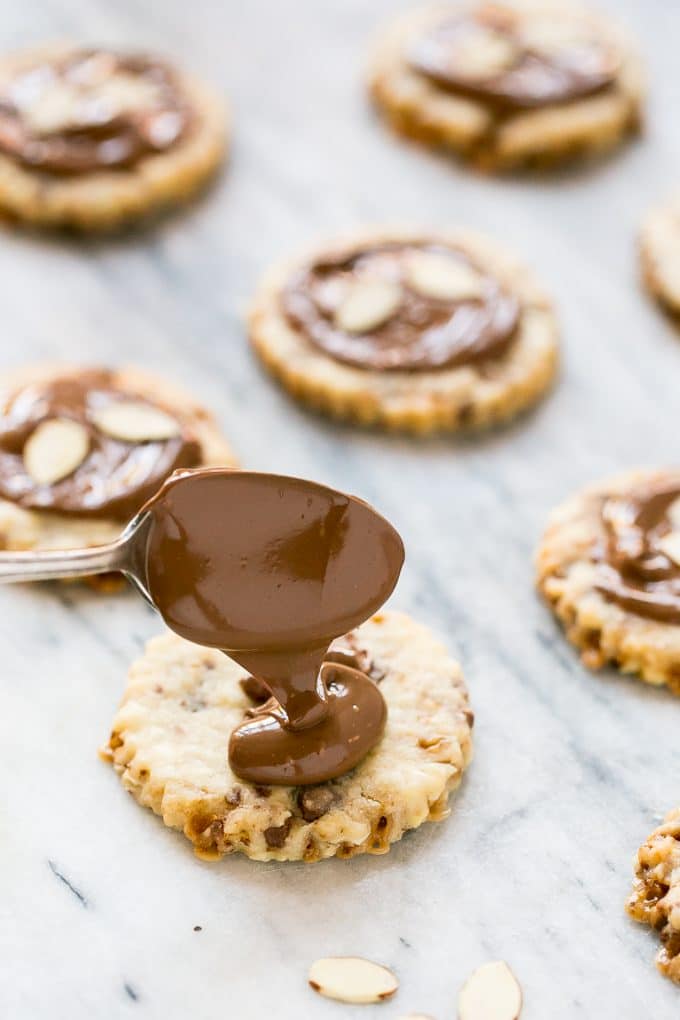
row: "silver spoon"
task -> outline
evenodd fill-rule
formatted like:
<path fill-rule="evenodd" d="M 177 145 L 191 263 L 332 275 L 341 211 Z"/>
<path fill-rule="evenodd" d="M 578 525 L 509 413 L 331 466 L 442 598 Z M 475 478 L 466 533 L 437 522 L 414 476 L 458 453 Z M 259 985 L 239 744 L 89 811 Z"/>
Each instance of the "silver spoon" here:
<path fill-rule="evenodd" d="M 132 519 L 118 538 L 112 542 L 89 548 L 48 551 L 22 551 L 0 552 L 0 583 L 8 583 L 76 579 L 103 573 L 120 572 L 135 586 L 146 600 L 156 608 L 147 586 L 145 563 L 145 555 L 148 533 L 152 518 L 148 511 L 143 511 Z"/>

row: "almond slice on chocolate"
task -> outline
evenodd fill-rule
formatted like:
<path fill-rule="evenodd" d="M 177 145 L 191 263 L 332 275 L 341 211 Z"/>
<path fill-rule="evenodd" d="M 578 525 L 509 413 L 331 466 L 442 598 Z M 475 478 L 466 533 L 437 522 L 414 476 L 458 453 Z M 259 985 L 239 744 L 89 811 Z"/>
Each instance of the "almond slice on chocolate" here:
<path fill-rule="evenodd" d="M 423 296 L 439 300 L 453 301 L 480 298 L 483 294 L 483 279 L 475 269 L 454 257 L 424 251 L 413 253 L 408 259 L 406 277 L 409 286 Z"/>
<path fill-rule="evenodd" d="M 92 420 L 98 429 L 114 439 L 135 443 L 167 440 L 180 434 L 181 427 L 178 421 L 164 411 L 142 402 L 124 400 L 113 402 L 92 414 Z"/>
<path fill-rule="evenodd" d="M 680 531 L 673 531 L 670 532 L 658 541 L 658 548 L 677 565 L 680 565 Z"/>
<path fill-rule="evenodd" d="M 50 88 L 30 103 L 21 108 L 22 115 L 32 131 L 38 134 L 48 134 L 65 129 L 73 123 L 77 108 L 78 98 L 76 90 L 70 84 L 54 82 Z"/>
<path fill-rule="evenodd" d="M 317 960 L 310 969 L 308 978 L 310 986 L 321 995 L 342 1002 L 356 1004 L 377 1003 L 390 997 L 397 991 L 398 982 L 394 974 L 385 967 L 359 957 L 331 957 Z"/>
<path fill-rule="evenodd" d="M 472 79 L 482 79 L 502 73 L 507 70 L 517 61 L 519 50 L 511 39 L 499 33 L 490 31 L 480 27 L 478 30 L 469 32 L 456 46 L 451 61 L 452 70 L 457 74 Z"/>
<path fill-rule="evenodd" d="M 90 441 L 87 429 L 79 423 L 70 419 L 54 418 L 45 421 L 38 425 L 24 445 L 23 458 L 25 469 L 36 484 L 43 485 L 51 485 L 67 477 L 85 460 L 89 451 Z"/>
<path fill-rule="evenodd" d="M 669 507 L 667 511 L 667 515 L 674 529 L 680 530 L 680 499 L 676 499 Z"/>
<path fill-rule="evenodd" d="M 522 994 L 519 984 L 507 964 L 501 960 L 485 964 L 479 968 L 470 976 L 460 992 L 458 1003 L 459 1020 L 518 1020 L 522 1007 Z"/>
<path fill-rule="evenodd" d="M 391 281 L 379 279 L 358 280 L 351 288 L 335 312 L 335 324 L 345 332 L 362 333 L 375 329 L 382 325 L 394 315 L 402 301 L 402 291 L 398 284 Z"/>

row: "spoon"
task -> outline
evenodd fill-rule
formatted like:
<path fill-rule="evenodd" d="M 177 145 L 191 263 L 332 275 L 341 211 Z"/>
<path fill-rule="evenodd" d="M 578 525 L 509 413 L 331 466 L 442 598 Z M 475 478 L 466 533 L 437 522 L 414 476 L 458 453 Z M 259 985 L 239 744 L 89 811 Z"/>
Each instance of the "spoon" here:
<path fill-rule="evenodd" d="M 134 517 L 116 540 L 96 547 L 43 551 L 22 551 L 0 552 L 0 583 L 17 583 L 39 581 L 78 579 L 98 574 L 119 572 L 126 576 L 150 604 L 155 607 L 153 599 L 148 589 L 145 575 L 144 556 L 145 540 L 150 529 L 151 515 L 144 509 Z"/>
<path fill-rule="evenodd" d="M 273 698 L 231 733 L 228 758 L 235 773 L 246 781 L 303 785 L 329 780 L 353 768 L 380 739 L 386 722 L 386 705 L 378 688 L 366 675 L 346 665 L 324 662 L 331 642 L 369 618 L 393 592 L 404 559 L 403 543 L 393 527 L 364 501 L 313 482 L 271 474 L 215 469 L 175 472 L 114 542 L 88 550 L 0 553 L 0 582 L 75 578 L 114 571 L 123 573 L 176 633 L 194 643 L 220 649 L 265 684 Z"/>

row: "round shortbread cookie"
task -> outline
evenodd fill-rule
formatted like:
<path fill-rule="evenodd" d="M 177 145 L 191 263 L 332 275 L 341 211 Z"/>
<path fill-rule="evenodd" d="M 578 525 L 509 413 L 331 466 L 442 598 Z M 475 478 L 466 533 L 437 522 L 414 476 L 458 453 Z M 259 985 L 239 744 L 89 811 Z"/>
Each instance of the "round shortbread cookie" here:
<path fill-rule="evenodd" d="M 607 598 L 597 590 L 599 568 L 596 551 L 607 540 L 600 513 L 607 497 L 627 494 L 645 483 L 680 482 L 680 471 L 630 471 L 629 472 L 594 485 L 577 494 L 553 512 L 536 554 L 537 586 L 565 628 L 568 639 L 580 649 L 583 664 L 594 670 L 613 663 L 624 673 L 635 674 L 651 685 L 667 685 L 673 693 L 680 694 L 680 626 L 640 615 Z"/>
<path fill-rule="evenodd" d="M 94 546 L 112 541 L 119 536 L 124 525 L 120 520 L 30 509 L 26 509 L 10 501 L 0 499 L 0 548 L 11 551 L 22 550 L 53 550 Z M 201 466 L 235 466 L 234 455 L 220 430 L 215 417 L 182 388 L 135 367 L 129 366 L 114 370 L 112 381 L 119 388 L 141 398 L 145 397 L 177 419 L 183 427 L 190 429 L 201 448 Z M 58 364 L 40 364 L 0 375 L 0 407 L 4 407 L 8 399 L 23 387 L 41 383 L 86 371 L 86 367 Z M 96 587 L 103 580 L 95 576 L 92 580 Z"/>
<path fill-rule="evenodd" d="M 99 169 L 67 176 L 48 172 L 25 165 L 4 152 L 0 152 L 0 211 L 12 218 L 33 226 L 91 231 L 105 231 L 119 228 L 186 201 L 212 177 L 223 160 L 228 139 L 228 121 L 226 105 L 217 94 L 191 76 L 173 69 L 179 92 L 192 110 L 192 124 L 187 136 L 164 150 L 147 154 L 126 168 Z M 47 60 L 58 60 L 74 52 L 74 48 L 66 44 L 56 44 L 0 57 L 0 80 Z"/>
<path fill-rule="evenodd" d="M 372 54 L 369 71 L 369 89 L 375 103 L 398 133 L 433 146 L 454 151 L 484 170 L 499 171 L 520 167 L 546 167 L 582 156 L 604 153 L 640 127 L 645 88 L 641 63 L 633 45 L 615 23 L 575 4 L 552 0 L 503 0 L 499 3 L 463 0 L 414 11 L 401 18 L 379 38 Z M 492 15 L 512 13 L 521 32 L 538 39 L 539 47 L 550 53 L 578 33 L 589 33 L 591 37 L 616 51 L 618 63 L 610 85 L 594 94 L 530 108 L 500 111 L 478 96 L 451 91 L 417 69 L 409 59 L 409 48 L 426 33 L 450 15 L 492 9 Z M 465 54 L 477 74 L 487 60 L 497 62 L 504 57 L 498 46 L 488 47 L 480 35 L 481 52 Z"/>
<path fill-rule="evenodd" d="M 558 327 L 550 299 L 525 266 L 490 239 L 466 230 L 429 232 L 410 229 L 369 229 L 308 250 L 300 257 L 277 266 L 264 278 L 250 309 L 249 330 L 252 346 L 268 369 L 293 396 L 318 411 L 363 425 L 421 434 L 434 432 L 474 430 L 504 423 L 535 403 L 549 387 L 555 376 L 558 359 Z M 300 267 L 319 256 L 327 257 L 382 244 L 418 242 L 423 239 L 459 248 L 515 296 L 521 308 L 515 341 L 503 355 L 463 365 L 422 370 L 378 370 L 345 364 L 310 342 L 301 330 L 291 324 L 282 307 L 282 295 L 289 280 Z"/>
<path fill-rule="evenodd" d="M 640 233 L 639 247 L 640 259 L 644 282 L 653 296 L 658 300 L 674 315 L 680 314 L 680 194 L 673 199 L 653 209 L 644 220 Z"/>
<path fill-rule="evenodd" d="M 239 851 L 256 860 L 300 860 L 311 862 L 334 856 L 346 858 L 361 853 L 383 853 L 408 830 L 446 816 L 449 794 L 460 782 L 471 755 L 472 716 L 460 668 L 430 631 L 401 613 L 388 612 L 377 614 L 351 634 L 355 645 L 370 657 L 372 670 L 388 705 L 388 724 L 382 740 L 355 770 L 340 778 L 314 787 L 256 787 L 239 780 L 230 770 L 227 758 L 228 738 L 252 703 L 240 685 L 247 673 L 218 650 L 199 647 L 169 633 L 150 641 L 144 655 L 131 668 L 127 689 L 104 754 L 112 762 L 126 789 L 142 804 L 162 816 L 165 825 L 183 831 L 201 857 L 214 858 Z"/>
<path fill-rule="evenodd" d="M 662 825 L 655 829 L 637 853 L 635 863 L 635 882 L 633 892 L 627 903 L 628 913 L 637 921 L 648 925 L 658 933 L 662 943 L 657 956 L 657 965 L 662 974 L 680 984 L 680 808 L 676 808 L 668 814 Z"/>

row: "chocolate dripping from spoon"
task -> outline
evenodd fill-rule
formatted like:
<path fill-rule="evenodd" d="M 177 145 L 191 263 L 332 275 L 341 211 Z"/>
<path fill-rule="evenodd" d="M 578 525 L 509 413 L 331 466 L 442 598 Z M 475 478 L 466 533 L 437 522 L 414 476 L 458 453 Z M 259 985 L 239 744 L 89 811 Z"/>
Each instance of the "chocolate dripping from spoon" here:
<path fill-rule="evenodd" d="M 145 573 L 152 600 L 170 627 L 189 640 L 221 649 L 267 686 L 273 698 L 257 709 L 231 735 L 229 751 L 230 766 L 243 779 L 257 783 L 306 785 L 337 777 L 353 768 L 379 740 L 386 722 L 386 706 L 378 687 L 363 672 L 338 662 L 325 661 L 331 642 L 371 616 L 392 593 L 404 559 L 403 545 L 394 528 L 365 502 L 312 482 L 253 472 L 202 470 L 175 474 L 145 509 L 150 518 L 145 551 Z"/>

